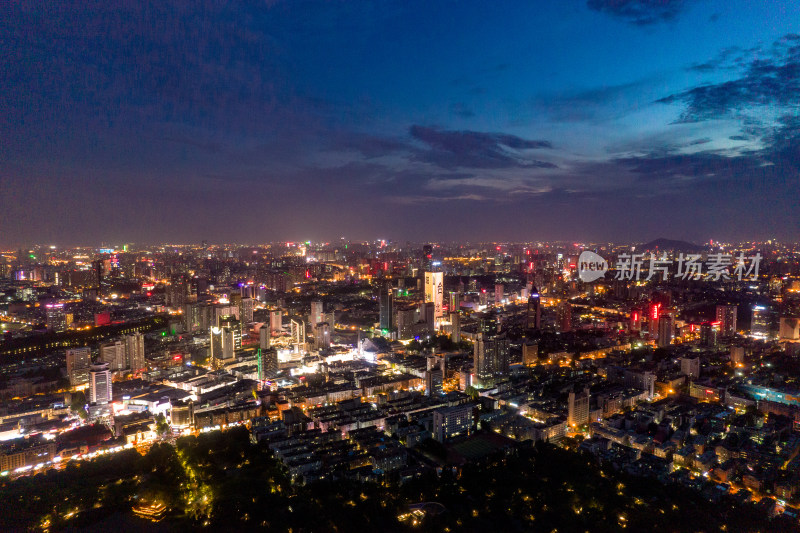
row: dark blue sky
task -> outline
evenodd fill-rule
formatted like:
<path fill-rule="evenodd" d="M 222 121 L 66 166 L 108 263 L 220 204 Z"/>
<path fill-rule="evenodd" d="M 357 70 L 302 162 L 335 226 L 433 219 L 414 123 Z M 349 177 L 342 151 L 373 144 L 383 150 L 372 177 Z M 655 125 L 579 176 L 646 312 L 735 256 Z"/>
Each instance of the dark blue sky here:
<path fill-rule="evenodd" d="M 275 0 L 236 5 L 221 1 L 124 3 L 104 2 L 87 9 L 82 3 L 6 2 L 0 8 L 0 181 L 0 244 L 210 241 L 262 242 L 285 239 L 491 239 L 648 240 L 660 236 L 690 240 L 779 238 L 797 240 L 800 159 L 800 3 L 793 1 L 644 0 L 315 2 Z"/>

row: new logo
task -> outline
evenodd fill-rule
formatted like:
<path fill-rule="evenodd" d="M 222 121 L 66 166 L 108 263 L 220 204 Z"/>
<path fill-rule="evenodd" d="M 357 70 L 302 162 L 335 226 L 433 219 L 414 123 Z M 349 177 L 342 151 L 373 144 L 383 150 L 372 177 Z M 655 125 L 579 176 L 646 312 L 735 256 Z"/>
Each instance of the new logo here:
<path fill-rule="evenodd" d="M 604 258 L 593 252 L 589 251 L 583 251 L 580 255 L 578 261 L 578 275 L 582 282 L 592 282 L 604 276 L 608 269 L 608 263 Z"/>

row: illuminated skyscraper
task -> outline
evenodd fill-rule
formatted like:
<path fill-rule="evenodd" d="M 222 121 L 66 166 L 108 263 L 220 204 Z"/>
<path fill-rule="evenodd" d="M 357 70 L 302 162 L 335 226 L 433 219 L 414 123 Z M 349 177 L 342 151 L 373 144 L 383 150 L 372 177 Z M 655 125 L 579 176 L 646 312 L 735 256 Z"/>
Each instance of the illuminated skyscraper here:
<path fill-rule="evenodd" d="M 390 283 L 380 285 L 379 300 L 379 317 L 381 334 L 385 336 L 392 336 L 395 329 L 394 324 L 394 298 L 393 289 Z"/>
<path fill-rule="evenodd" d="M 736 334 L 737 326 L 737 305 L 716 305 L 716 321 L 720 323 L 720 334 L 724 337 L 731 337 Z"/>
<path fill-rule="evenodd" d="M 430 272 L 432 269 L 432 265 L 433 261 L 432 256 L 432 252 L 433 248 L 432 245 L 424 245 L 422 251 L 422 263 L 421 267 L 423 272 Z"/>
<path fill-rule="evenodd" d="M 126 358 L 126 348 L 124 340 L 118 340 L 108 343 L 102 344 L 100 348 L 100 360 L 104 363 L 108 363 L 110 371 L 116 373 L 123 372 L 128 369 Z"/>
<path fill-rule="evenodd" d="M 86 385 L 89 381 L 90 355 L 90 348 L 86 347 L 66 349 L 66 364 L 67 372 L 70 382 L 70 386 L 75 387 Z"/>
<path fill-rule="evenodd" d="M 509 342 L 506 337 L 497 335 L 491 336 L 479 332 L 475 343 L 473 356 L 474 360 L 474 373 L 479 379 L 484 380 L 507 373 L 509 366 Z"/>
<path fill-rule="evenodd" d="M 124 336 L 126 356 L 126 362 L 129 369 L 134 373 L 138 373 L 146 369 L 146 364 L 144 346 L 144 335 L 139 332 Z"/>
<path fill-rule="evenodd" d="M 759 339 L 767 339 L 769 335 L 769 321 L 768 310 L 765 306 L 755 305 L 752 310 L 751 327 L 750 329 L 752 337 Z"/>
<path fill-rule="evenodd" d="M 95 404 L 107 404 L 111 402 L 112 398 L 112 384 L 110 368 L 108 363 L 99 363 L 101 364 L 91 365 L 90 370 L 90 389 L 89 402 Z"/>
<path fill-rule="evenodd" d="M 444 313 L 443 306 L 443 273 L 439 272 L 425 272 L 425 303 L 434 303 L 434 318 L 437 320 L 443 317 Z"/>
<path fill-rule="evenodd" d="M 527 307 L 526 328 L 531 329 L 541 329 L 541 304 L 539 292 L 536 287 L 532 287 L 530 295 L 528 299 Z"/>
<path fill-rule="evenodd" d="M 65 330 L 67 326 L 66 321 L 66 316 L 63 304 L 46 304 L 46 325 L 48 330 L 59 332 Z"/>

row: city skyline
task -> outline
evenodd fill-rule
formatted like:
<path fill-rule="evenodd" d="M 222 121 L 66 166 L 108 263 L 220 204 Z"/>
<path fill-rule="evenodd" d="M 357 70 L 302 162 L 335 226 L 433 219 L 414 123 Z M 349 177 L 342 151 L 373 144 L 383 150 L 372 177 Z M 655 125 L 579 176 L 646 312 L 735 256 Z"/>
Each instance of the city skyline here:
<path fill-rule="evenodd" d="M 2 7 L 8 24 L 0 31 L 11 52 L 3 59 L 2 198 L 0 244 L 183 241 L 239 241 L 369 239 L 377 235 L 394 240 L 573 240 L 646 241 L 662 237 L 687 241 L 792 239 L 800 227 L 794 204 L 799 142 L 797 115 L 800 63 L 799 6 L 789 2 L 590 1 L 569 3 L 378 3 L 374 4 L 269 2 L 238 8 L 220 4 L 43 8 L 26 2 Z"/>

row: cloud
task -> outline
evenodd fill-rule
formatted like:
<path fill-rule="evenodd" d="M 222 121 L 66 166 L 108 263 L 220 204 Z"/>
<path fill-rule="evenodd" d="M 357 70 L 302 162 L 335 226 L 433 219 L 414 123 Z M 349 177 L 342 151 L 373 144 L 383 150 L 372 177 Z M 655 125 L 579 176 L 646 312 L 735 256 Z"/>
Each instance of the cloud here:
<path fill-rule="evenodd" d="M 461 131 L 445 130 L 417 125 L 412 125 L 409 131 L 412 137 L 426 145 L 429 149 L 417 151 L 416 159 L 447 169 L 460 168 L 475 168 L 492 169 L 517 167 L 522 168 L 556 168 L 553 163 L 528 158 L 524 151 L 533 149 L 552 148 L 551 142 L 542 140 L 528 140 L 510 134 L 478 132 L 466 130 Z"/>
<path fill-rule="evenodd" d="M 767 56 L 753 59 L 746 65 L 744 73 L 738 78 L 720 83 L 703 85 L 659 99 L 657 103 L 682 104 L 686 107 L 679 118 L 679 122 L 695 122 L 731 116 L 735 112 L 761 106 L 788 106 L 797 107 L 800 103 L 800 36 L 790 34 L 774 44 Z M 724 60 L 723 59 L 714 64 L 713 68 Z"/>
<path fill-rule="evenodd" d="M 689 2 L 685 0 L 588 0 L 587 5 L 590 9 L 607 14 L 638 26 L 644 26 L 674 20 Z"/>
<path fill-rule="evenodd" d="M 461 118 L 471 118 L 475 116 L 475 114 L 465 103 L 461 102 L 456 103 L 451 105 L 450 109 L 453 114 Z"/>

